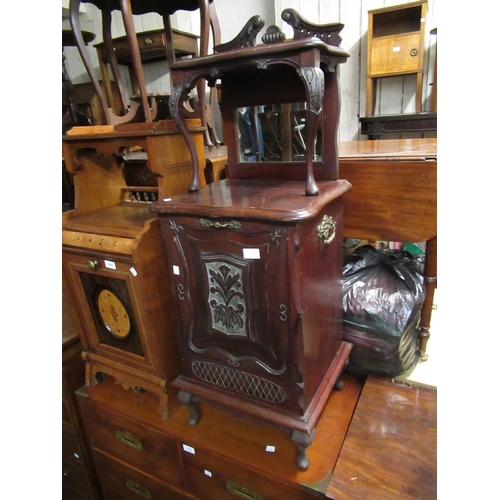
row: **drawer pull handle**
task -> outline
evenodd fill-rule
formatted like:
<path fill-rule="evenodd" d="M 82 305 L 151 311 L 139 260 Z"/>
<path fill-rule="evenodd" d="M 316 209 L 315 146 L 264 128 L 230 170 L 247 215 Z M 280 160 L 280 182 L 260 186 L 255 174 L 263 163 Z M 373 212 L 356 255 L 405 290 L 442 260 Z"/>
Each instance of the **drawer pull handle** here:
<path fill-rule="evenodd" d="M 201 220 L 200 218 L 200 224 L 205 227 L 209 228 L 211 227 L 215 227 L 216 229 L 223 228 L 237 229 L 241 228 L 241 224 L 239 222 L 232 220 L 234 221 L 225 222 L 211 221 L 207 219 L 202 218 Z"/>
<path fill-rule="evenodd" d="M 141 450 L 143 449 L 142 444 L 139 440 L 131 435 L 124 431 L 119 430 L 115 430 L 115 437 L 123 443 L 137 450 Z"/>
<path fill-rule="evenodd" d="M 135 493 L 145 498 L 150 499 L 151 499 L 151 494 L 149 490 L 138 483 L 132 480 L 128 479 L 126 479 L 126 484 L 127 488 L 128 488 Z"/>
<path fill-rule="evenodd" d="M 413 57 L 416 57 L 414 56 L 418 55 L 418 49 L 414 48 L 410 51 L 410 55 Z"/>
<path fill-rule="evenodd" d="M 231 481 L 226 481 L 227 490 L 231 493 L 242 498 L 249 500 L 263 500 L 262 496 L 256 492 L 251 490 L 245 486 L 239 485 Z"/>
<path fill-rule="evenodd" d="M 87 263 L 88 268 L 92 270 L 93 270 L 97 269 L 98 265 L 98 261 L 96 260 L 89 260 Z"/>
<path fill-rule="evenodd" d="M 336 233 L 336 223 L 331 216 L 324 215 L 322 220 L 320 224 L 318 225 L 317 229 L 318 233 L 318 237 L 323 240 L 326 245 L 328 245 L 334 240 Z"/>
<path fill-rule="evenodd" d="M 152 39 L 148 37 L 148 38 L 145 39 L 145 42 L 147 45 L 151 45 L 153 43 Z"/>

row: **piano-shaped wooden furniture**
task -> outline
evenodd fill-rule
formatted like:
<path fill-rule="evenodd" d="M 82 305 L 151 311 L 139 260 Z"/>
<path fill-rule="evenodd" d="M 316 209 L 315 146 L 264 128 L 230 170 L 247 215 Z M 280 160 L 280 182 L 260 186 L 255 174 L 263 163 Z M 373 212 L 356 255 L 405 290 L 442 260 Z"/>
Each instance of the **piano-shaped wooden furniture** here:
<path fill-rule="evenodd" d="M 86 385 L 98 384 L 104 374 L 114 377 L 117 383 L 136 391 L 147 390 L 157 395 L 160 401 L 159 410 L 163 418 L 168 418 L 177 406 L 176 391 L 168 383 L 179 374 L 180 365 L 173 307 L 164 289 L 169 280 L 158 220 L 149 210 L 152 201 L 185 192 L 191 180 L 192 162 L 184 141 L 172 121 L 115 126 L 74 128 L 63 139 L 63 155 L 68 171 L 74 175 L 75 209 L 63 214 L 63 270 L 69 285 L 69 294 L 77 312 L 84 358 L 86 362 Z M 200 161 L 204 164 L 203 130 L 200 120 L 191 120 L 189 125 Z"/>

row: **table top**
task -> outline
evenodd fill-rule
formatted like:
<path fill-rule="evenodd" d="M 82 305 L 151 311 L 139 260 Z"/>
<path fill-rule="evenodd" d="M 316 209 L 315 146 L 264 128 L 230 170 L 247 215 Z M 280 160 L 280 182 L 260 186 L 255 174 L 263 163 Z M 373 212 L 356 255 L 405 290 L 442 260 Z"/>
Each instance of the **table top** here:
<path fill-rule="evenodd" d="M 338 500 L 352 500 L 374 498 L 378 500 L 427 499 L 437 498 L 437 388 L 409 382 L 394 382 L 390 379 L 370 375 L 366 380 L 338 460 L 327 490 L 327 498 Z"/>
<path fill-rule="evenodd" d="M 362 160 L 389 160 L 394 161 L 395 159 L 410 160 L 418 160 L 437 159 L 437 138 L 414 138 L 410 139 L 391 139 L 339 142 L 339 161 Z"/>

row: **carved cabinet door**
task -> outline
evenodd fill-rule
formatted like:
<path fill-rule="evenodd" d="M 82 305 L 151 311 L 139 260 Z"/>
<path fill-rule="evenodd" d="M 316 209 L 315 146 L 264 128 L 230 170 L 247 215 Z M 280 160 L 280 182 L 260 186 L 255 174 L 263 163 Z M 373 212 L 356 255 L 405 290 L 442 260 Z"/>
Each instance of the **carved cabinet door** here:
<path fill-rule="evenodd" d="M 201 217 L 175 216 L 162 218 L 162 222 L 172 270 L 172 289 L 178 308 L 185 375 L 212 383 L 217 379 L 220 385 L 224 376 L 233 376 L 236 372 L 273 379 L 283 386 L 292 379 L 289 323 L 289 291 L 288 284 L 286 227 L 279 224 L 241 220 L 213 220 Z M 281 395 L 263 396 L 277 399 L 286 398 L 282 390 L 274 389 Z"/>

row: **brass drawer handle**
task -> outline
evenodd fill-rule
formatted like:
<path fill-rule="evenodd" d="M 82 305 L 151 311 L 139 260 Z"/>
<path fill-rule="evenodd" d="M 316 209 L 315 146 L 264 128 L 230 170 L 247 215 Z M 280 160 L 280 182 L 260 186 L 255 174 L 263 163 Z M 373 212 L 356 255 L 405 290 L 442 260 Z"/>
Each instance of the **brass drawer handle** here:
<path fill-rule="evenodd" d="M 227 489 L 230 493 L 245 499 L 256 500 L 263 500 L 262 496 L 256 492 L 251 490 L 245 486 L 239 485 L 233 482 L 228 480 L 226 483 Z"/>
<path fill-rule="evenodd" d="M 331 216 L 324 215 L 322 220 L 320 224 L 319 224 L 317 228 L 318 232 L 318 237 L 323 240 L 326 245 L 330 244 L 334 240 L 336 233 L 336 223 Z"/>
<path fill-rule="evenodd" d="M 143 449 L 142 444 L 139 440 L 128 433 L 124 431 L 118 430 L 116 430 L 115 433 L 116 438 L 123 443 L 137 450 L 142 451 Z"/>
<path fill-rule="evenodd" d="M 98 265 L 98 261 L 96 260 L 89 260 L 87 263 L 87 267 L 92 270 L 93 270 L 97 269 Z"/>
<path fill-rule="evenodd" d="M 418 49 L 414 48 L 410 51 L 410 55 L 413 57 L 415 57 L 418 53 Z"/>
<path fill-rule="evenodd" d="M 127 488 L 128 488 L 135 493 L 145 498 L 150 499 L 151 499 L 151 494 L 149 490 L 138 483 L 132 480 L 128 479 L 125 480 L 126 484 Z"/>
<path fill-rule="evenodd" d="M 145 41 L 146 45 L 150 45 L 154 42 L 153 41 L 152 39 L 148 37 L 148 38 L 145 39 Z"/>
<path fill-rule="evenodd" d="M 200 219 L 200 224 L 203 226 L 208 228 L 213 227 L 218 229 L 220 228 L 224 228 L 237 229 L 241 228 L 241 224 L 239 222 L 232 220 L 234 221 L 225 222 L 211 221 L 207 219 Z"/>

